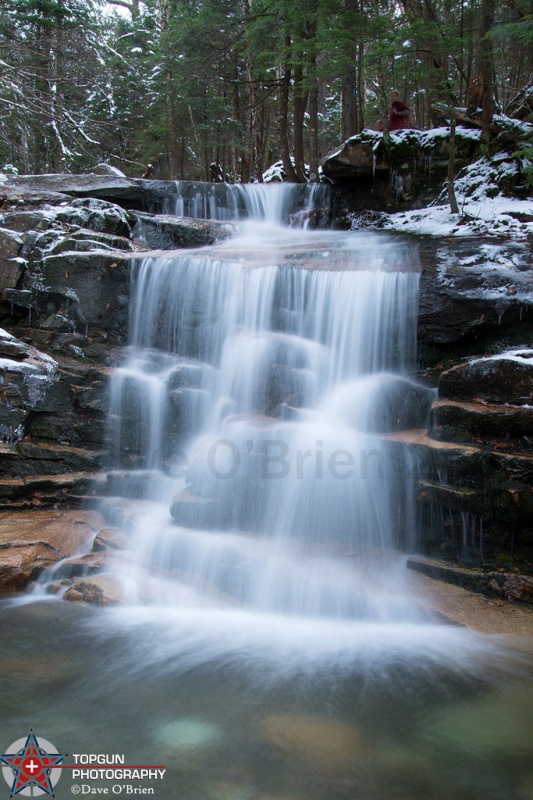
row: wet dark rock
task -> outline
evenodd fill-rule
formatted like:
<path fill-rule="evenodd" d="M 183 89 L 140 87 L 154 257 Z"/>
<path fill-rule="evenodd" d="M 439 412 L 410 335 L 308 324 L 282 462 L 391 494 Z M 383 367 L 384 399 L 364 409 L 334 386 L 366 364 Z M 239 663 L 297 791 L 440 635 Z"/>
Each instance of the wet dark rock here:
<path fill-rule="evenodd" d="M 127 237 L 131 237 L 130 216 L 121 208 L 115 204 L 98 199 L 90 198 L 72 200 L 64 209 L 56 212 L 55 218 L 59 221 L 71 225 L 108 234 Z"/>
<path fill-rule="evenodd" d="M 448 441 L 469 442 L 490 444 L 496 440 L 503 440 L 503 446 L 533 450 L 533 407 L 487 404 L 479 403 L 439 400 L 432 405 L 430 418 L 429 431 L 433 438 Z"/>
<path fill-rule="evenodd" d="M 418 491 L 420 541 L 418 545 L 424 552 L 457 559 L 481 562 L 512 547 L 515 555 L 529 547 L 531 520 L 533 516 L 533 455 L 527 452 L 513 451 L 501 452 L 501 440 L 494 439 L 490 444 L 463 444 L 432 439 L 424 429 L 384 434 L 380 439 L 395 467 L 410 479 L 417 481 Z M 411 531 L 406 530 L 404 534 L 408 543 Z M 465 538 L 469 547 L 464 549 Z"/>
<path fill-rule="evenodd" d="M 488 571 L 469 569 L 456 565 L 451 565 L 441 561 L 428 559 L 418 556 L 410 556 L 407 561 L 408 568 L 434 578 L 489 596 L 496 596 L 509 601 L 518 601 L 533 604 L 533 578 L 529 575 L 519 574 L 503 571 Z"/>
<path fill-rule="evenodd" d="M 221 240 L 229 238 L 234 233 L 234 226 L 227 223 L 210 220 L 201 220 L 185 217 L 180 217 L 168 215 L 156 215 L 144 213 L 136 213 L 137 224 L 135 226 L 133 234 L 136 241 L 143 246 L 152 249 L 164 249 L 191 248 L 211 245 Z"/>
<path fill-rule="evenodd" d="M 445 359 L 464 360 L 473 356 L 485 356 L 487 352 L 498 353 L 531 341 L 533 334 L 533 296 L 529 272 L 518 268 L 527 261 L 525 246 L 511 244 L 484 246 L 487 256 L 479 255 L 483 251 L 483 241 L 454 241 L 453 245 L 440 239 L 420 239 L 419 251 L 423 269 L 420 279 L 418 330 L 419 358 L 423 365 L 440 362 Z M 508 262 L 509 268 L 503 271 L 498 266 L 500 261 Z"/>
<path fill-rule="evenodd" d="M 7 288 L 16 288 L 22 274 L 24 265 L 22 261 L 17 258 L 24 242 L 19 234 L 11 230 L 0 228 L 0 290 Z"/>
<path fill-rule="evenodd" d="M 382 433 L 417 428 L 427 423 L 429 411 L 434 395 L 434 391 L 414 382 L 393 376 L 386 376 L 369 386 L 362 406 L 366 408 L 365 428 L 374 433 Z"/>
<path fill-rule="evenodd" d="M 519 350 L 507 352 L 488 358 L 475 359 L 463 364 L 458 365 L 442 373 L 439 382 L 439 397 L 462 401 L 467 401 L 479 398 L 488 403 L 509 403 L 514 405 L 533 404 L 533 350 L 523 348 Z"/>
<path fill-rule="evenodd" d="M 99 490 L 99 481 L 101 477 L 100 473 L 81 472 L 83 473 L 52 474 L 54 475 L 39 474 L 13 478 L 0 477 L 0 509 L 7 510 L 55 507 L 61 504 L 75 506 L 79 504 L 79 498 L 94 494 Z"/>
<path fill-rule="evenodd" d="M 130 283 L 130 273 L 131 257 L 121 252 L 101 251 L 67 253 L 48 256 L 43 259 L 41 272 L 39 276 L 43 282 L 43 292 L 51 296 L 52 301 L 60 306 L 56 311 L 74 320 L 78 331 L 83 332 L 87 325 L 105 329 L 109 337 L 115 340 L 124 339 L 127 332 Z"/>
<path fill-rule="evenodd" d="M 221 504 L 217 499 L 201 497 L 193 494 L 186 489 L 174 496 L 170 509 L 170 513 L 176 523 L 184 527 L 197 528 L 215 528 L 219 529 L 230 525 L 230 521 L 224 518 L 222 512 Z"/>
<path fill-rule="evenodd" d="M 127 237 L 80 229 L 59 240 L 49 248 L 49 254 L 53 255 L 68 251 L 79 251 L 100 250 L 104 249 L 115 250 L 133 251 L 135 249 L 133 244 Z"/>
<path fill-rule="evenodd" d="M 5 228 L 0 228 L 0 261 L 2 264 L 9 259 L 15 258 L 18 254 L 22 245 L 23 241 L 19 234 L 12 230 Z"/>
<path fill-rule="evenodd" d="M 49 202 L 65 200 L 65 196 L 90 197 L 119 202 L 126 207 L 149 210 L 154 209 L 161 210 L 169 197 L 176 194 L 176 184 L 172 181 L 159 181 L 127 178 L 114 175 L 83 174 L 79 175 L 63 174 L 50 174 L 46 175 L 30 175 L 10 178 L 0 188 L 0 196 L 29 197 L 45 197 Z"/>
<path fill-rule="evenodd" d="M 50 210 L 36 210 L 32 211 L 16 211 L 5 214 L 3 218 L 3 226 L 17 232 L 36 231 L 43 231 L 48 229 L 52 223 L 53 215 Z"/>
<path fill-rule="evenodd" d="M 33 293 L 29 290 L 22 289 L 20 290 L 9 288 L 5 288 L 3 292 L 3 299 L 7 301 L 13 308 L 27 310 L 32 308 L 34 304 L 34 298 Z M 21 275 L 23 270 L 21 266 L 20 273 Z"/>
<path fill-rule="evenodd" d="M 349 139 L 333 152 L 327 155 L 322 164 L 324 175 L 334 184 L 333 193 L 334 217 L 341 217 L 350 212 L 363 212 L 369 210 L 393 210 L 397 208 L 416 208 L 434 198 L 439 192 L 447 170 L 449 154 L 449 129 L 445 127 L 428 131 L 409 129 L 393 132 L 388 143 L 383 142 L 383 133 L 367 129 Z M 478 147 L 479 134 L 458 127 L 456 135 L 456 165 L 466 164 L 475 157 Z"/>
<path fill-rule="evenodd" d="M 4 356 L 0 361 L 0 389 L 3 401 L 0 407 L 0 439 L 12 443 L 22 437 L 24 420 L 29 412 L 41 398 L 51 384 L 56 364 L 53 360 L 32 346 L 23 343 L 7 335 L 5 331 L 0 331 L 0 344 Z"/>

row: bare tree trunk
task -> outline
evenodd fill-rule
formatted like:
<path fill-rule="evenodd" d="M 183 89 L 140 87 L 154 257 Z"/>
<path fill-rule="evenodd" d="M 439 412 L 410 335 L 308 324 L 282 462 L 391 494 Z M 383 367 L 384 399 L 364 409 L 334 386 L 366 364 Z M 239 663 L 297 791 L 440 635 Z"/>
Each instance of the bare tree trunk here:
<path fill-rule="evenodd" d="M 450 105 L 450 125 L 449 148 L 449 158 L 447 182 L 448 198 L 450 205 L 451 214 L 458 214 L 459 212 L 454 185 L 454 167 L 456 147 L 456 116 L 454 107 Z"/>
<path fill-rule="evenodd" d="M 166 100 L 167 122 L 167 147 L 169 171 L 169 179 L 176 180 L 180 173 L 179 167 L 180 161 L 180 156 L 178 142 L 177 117 L 174 103 L 170 86 L 168 86 Z"/>
<path fill-rule="evenodd" d="M 352 136 L 356 133 L 356 95 L 357 89 L 356 82 L 355 63 L 353 70 L 344 73 L 341 79 L 341 125 L 340 136 L 342 141 L 344 141 Z"/>
<path fill-rule="evenodd" d="M 52 46 L 51 31 L 49 37 L 50 48 L 49 75 L 48 81 L 50 104 L 51 125 L 54 137 L 54 141 L 51 153 L 52 171 L 60 173 L 66 170 L 65 152 L 62 137 L 63 115 L 63 97 L 62 90 L 64 71 L 64 45 L 62 12 L 63 8 L 63 0 L 59 0 L 58 5 L 59 13 L 56 20 L 55 33 L 55 47 Z"/>
<path fill-rule="evenodd" d="M 492 41 L 488 35 L 494 23 L 494 0 L 482 0 L 481 5 L 481 40 L 480 69 L 482 81 L 482 125 L 481 140 L 487 145 L 491 135 L 490 126 L 492 122 L 494 110 L 494 78 L 493 45 Z"/>
<path fill-rule="evenodd" d="M 364 56 L 365 46 L 364 42 L 359 42 L 357 49 L 357 87 L 356 108 L 357 112 L 356 119 L 356 132 L 360 132 L 365 127 L 365 86 L 364 63 Z"/>
<path fill-rule="evenodd" d="M 289 55 L 291 43 L 291 36 L 286 36 L 285 41 L 286 53 L 285 58 L 285 62 L 280 82 L 280 88 L 278 94 L 278 127 L 281 153 L 286 182 L 297 183 L 298 178 L 291 159 L 288 135 L 289 92 L 291 81 L 291 68 L 289 62 Z"/>
<path fill-rule="evenodd" d="M 178 132 L 177 117 L 174 99 L 172 72 L 168 68 L 165 75 L 165 104 L 167 121 L 166 132 L 166 140 L 169 177 L 172 180 L 177 180 L 179 173 L 180 156 L 178 142 Z M 160 12 L 161 14 L 160 19 L 161 33 L 163 40 L 169 30 L 169 0 L 161 0 Z M 183 173 L 183 154 L 181 160 L 182 167 L 181 174 Z M 137 1 L 136 8 L 138 14 L 139 6 Z M 132 2 L 132 18 L 134 13 Z"/>
<path fill-rule="evenodd" d="M 309 161 L 309 180 L 313 182 L 318 182 L 319 178 L 319 144 L 318 121 L 318 111 L 319 95 L 317 71 L 316 38 L 317 26 L 316 18 L 308 22 L 306 26 L 306 32 L 309 45 Z M 316 13 L 316 3 L 312 8 Z"/>
<path fill-rule="evenodd" d="M 250 162 L 253 166 L 254 177 L 262 183 L 262 151 L 261 130 L 259 121 L 257 92 L 255 76 L 255 67 L 251 49 L 248 42 L 246 45 L 246 62 L 248 97 L 248 139 L 250 143 Z M 245 18 L 249 18 L 251 14 L 251 0 L 242 0 L 243 13 Z"/>
<path fill-rule="evenodd" d="M 301 55 L 299 52 L 298 57 L 298 62 L 294 71 L 294 97 L 293 101 L 294 111 L 293 131 L 294 145 L 295 170 L 299 183 L 306 183 L 305 170 L 304 145 L 304 121 L 308 98 L 308 93 L 303 91 L 303 68 L 301 62 Z"/>

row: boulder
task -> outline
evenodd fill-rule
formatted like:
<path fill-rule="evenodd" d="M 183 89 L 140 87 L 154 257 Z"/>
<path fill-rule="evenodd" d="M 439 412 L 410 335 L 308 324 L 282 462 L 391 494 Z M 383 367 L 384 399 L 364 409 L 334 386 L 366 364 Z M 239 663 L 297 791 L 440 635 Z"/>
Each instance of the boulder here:
<path fill-rule="evenodd" d="M 48 252 L 52 255 L 68 251 L 78 251 L 101 250 L 103 249 L 131 251 L 135 250 L 133 243 L 126 237 L 88 230 L 82 228 L 58 239 L 57 242 L 50 247 Z"/>
<path fill-rule="evenodd" d="M 40 197 L 47 198 L 48 202 L 63 202 L 70 195 L 76 197 L 91 197 L 120 202 L 124 207 L 151 210 L 162 209 L 172 195 L 176 196 L 176 185 L 174 181 L 163 181 L 136 179 L 112 175 L 83 174 L 79 175 L 65 174 L 48 174 L 46 175 L 26 175 L 18 177 L 9 176 L 8 181 L 1 184 L 0 197 L 35 198 Z"/>
<path fill-rule="evenodd" d="M 39 511 L 4 513 L 0 520 L 0 594 L 22 591 L 46 569 L 61 559 L 74 555 L 91 537 L 95 528 L 102 524 L 102 519 L 96 512 L 82 511 Z"/>
<path fill-rule="evenodd" d="M 523 348 L 522 349 L 509 351 L 491 357 L 474 359 L 466 363 L 460 364 L 442 373 L 439 382 L 439 397 L 459 401 L 468 401 L 478 398 L 488 403 L 508 403 L 514 405 L 533 405 L 533 349 Z"/>
<path fill-rule="evenodd" d="M 128 177 L 122 171 L 115 167 L 109 164 L 105 163 L 99 163 L 92 171 L 93 174 L 100 175 L 104 175 L 124 178 Z"/>
<path fill-rule="evenodd" d="M 85 331 L 87 325 L 106 330 L 108 338 L 116 341 L 124 339 L 127 333 L 129 309 L 131 255 L 120 252 L 111 252 L 107 250 L 84 252 L 70 252 L 44 257 L 42 264 L 41 280 L 44 285 L 42 290 L 59 306 L 55 312 L 75 321 L 78 331 Z"/>
<path fill-rule="evenodd" d="M 133 233 L 134 239 L 144 247 L 151 249 L 166 249 L 189 248 L 211 245 L 220 240 L 229 238 L 234 232 L 234 227 L 226 223 L 209 220 L 203 220 L 167 215 L 157 215 L 136 212 L 135 216 L 137 220 Z"/>
<path fill-rule="evenodd" d="M 23 243 L 22 238 L 14 231 L 7 228 L 0 228 L 0 263 L 4 264 L 8 260 L 16 257 L 18 254 Z"/>
<path fill-rule="evenodd" d="M 84 198 L 73 200 L 62 209 L 56 212 L 55 217 L 60 222 L 108 234 L 130 237 L 131 233 L 128 214 L 118 205 L 97 198 Z"/>
<path fill-rule="evenodd" d="M 11 230 L 4 228 L 0 228 L 0 291 L 7 288 L 16 288 L 22 274 L 25 263 L 17 258 L 24 242 L 19 234 Z"/>
<path fill-rule="evenodd" d="M 124 602 L 126 595 L 125 587 L 122 581 L 118 576 L 110 574 L 100 574 L 90 577 L 85 577 L 75 582 L 67 591 L 64 596 L 64 599 L 72 602 L 83 602 L 101 606 L 109 606 L 118 605 Z"/>
<path fill-rule="evenodd" d="M 127 550 L 131 543 L 129 539 L 120 528 L 114 528 L 108 527 L 100 530 L 93 543 L 93 552 L 105 552 L 109 550 Z"/>
<path fill-rule="evenodd" d="M 52 223 L 53 219 L 53 212 L 49 210 L 34 210 L 32 211 L 17 211 L 5 214 L 3 223 L 4 227 L 17 232 L 36 231 L 43 231 L 48 229 Z"/>
<path fill-rule="evenodd" d="M 527 450 L 533 450 L 533 406 L 517 406 L 443 400 L 438 400 L 431 407 L 429 430 L 431 436 L 438 440 L 493 444 L 497 442 L 499 447 L 517 447 Z"/>
<path fill-rule="evenodd" d="M 3 401 L 0 407 L 0 438 L 8 442 L 15 442 L 22 437 L 25 418 L 29 412 L 41 399 L 51 384 L 57 364 L 54 360 L 30 345 L 26 345 L 3 331 L 0 337 L 0 373 L 0 389 Z"/>
<path fill-rule="evenodd" d="M 401 208 L 419 208 L 437 197 L 442 188 L 442 182 L 446 177 L 449 149 L 449 128 L 443 127 L 425 131 L 407 129 L 393 132 L 388 142 L 384 141 L 382 132 L 366 129 L 349 139 L 333 152 L 326 156 L 322 165 L 323 173 L 333 184 L 333 209 L 335 218 L 341 218 L 351 212 L 394 210 Z M 466 164 L 474 158 L 478 147 L 480 132 L 458 128 L 456 134 L 456 165 Z"/>
<path fill-rule="evenodd" d="M 509 244 L 488 245 L 485 241 L 468 237 L 454 241 L 452 248 L 448 241 L 427 237 L 418 241 L 420 258 L 423 268 L 420 278 L 418 329 L 418 356 L 422 364 L 440 363 L 445 359 L 462 360 L 470 355 L 485 355 L 488 350 L 495 352 L 530 341 L 533 322 L 533 301 L 530 272 L 522 267 L 522 258 L 527 265 L 525 249 Z M 476 393 L 463 397 L 471 399 Z M 501 262 L 509 266 L 502 269 Z"/>

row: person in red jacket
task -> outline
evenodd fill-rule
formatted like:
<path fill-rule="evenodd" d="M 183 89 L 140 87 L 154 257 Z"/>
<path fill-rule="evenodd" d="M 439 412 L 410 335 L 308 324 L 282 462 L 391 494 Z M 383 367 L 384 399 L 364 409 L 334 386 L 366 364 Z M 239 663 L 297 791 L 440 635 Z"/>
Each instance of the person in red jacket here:
<path fill-rule="evenodd" d="M 410 111 L 409 107 L 400 101 L 398 91 L 392 91 L 390 95 L 391 105 L 389 124 L 389 129 L 391 132 L 397 130 L 409 127 L 409 119 Z"/>

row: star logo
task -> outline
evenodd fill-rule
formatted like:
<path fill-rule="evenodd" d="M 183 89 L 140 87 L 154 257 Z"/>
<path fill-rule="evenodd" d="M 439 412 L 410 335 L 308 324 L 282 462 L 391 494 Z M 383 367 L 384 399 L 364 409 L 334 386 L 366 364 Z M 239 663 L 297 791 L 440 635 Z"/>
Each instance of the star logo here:
<path fill-rule="evenodd" d="M 31 729 L 26 740 L 22 739 L 16 741 L 8 749 L 12 752 L 0 756 L 3 775 L 6 781 L 11 787 L 11 797 L 19 794 L 34 796 L 45 794 L 53 796 L 54 787 L 61 774 L 61 769 L 53 769 L 63 761 L 64 755 L 54 752 L 56 748 L 49 742 L 41 738 L 40 743 Z"/>

